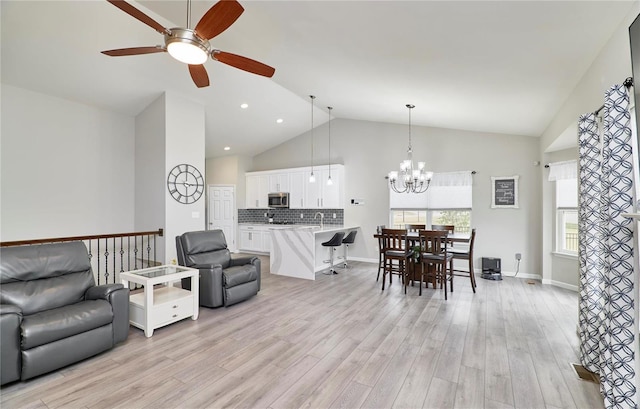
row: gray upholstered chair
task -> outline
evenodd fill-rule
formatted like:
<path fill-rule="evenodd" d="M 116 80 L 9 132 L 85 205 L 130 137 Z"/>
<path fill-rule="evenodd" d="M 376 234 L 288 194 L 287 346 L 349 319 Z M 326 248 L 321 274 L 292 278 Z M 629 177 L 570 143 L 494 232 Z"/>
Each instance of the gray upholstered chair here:
<path fill-rule="evenodd" d="M 96 286 L 86 247 L 82 242 L 61 243 L 0 248 L 0 357 L 1 363 L 0 384 L 27 379 L 58 369 L 110 349 L 117 343 L 126 340 L 129 332 L 129 289 L 120 284 L 109 284 Z"/>
<path fill-rule="evenodd" d="M 199 299 L 200 305 L 210 307 L 229 306 L 247 299 L 257 294 L 260 289 L 261 281 L 261 263 L 259 258 L 254 256 L 232 257 L 227 247 L 226 239 L 222 230 L 210 230 L 204 231 L 188 232 L 176 237 L 178 263 L 183 266 L 200 269 Z M 190 289 L 190 280 L 182 280 L 182 288 Z"/>

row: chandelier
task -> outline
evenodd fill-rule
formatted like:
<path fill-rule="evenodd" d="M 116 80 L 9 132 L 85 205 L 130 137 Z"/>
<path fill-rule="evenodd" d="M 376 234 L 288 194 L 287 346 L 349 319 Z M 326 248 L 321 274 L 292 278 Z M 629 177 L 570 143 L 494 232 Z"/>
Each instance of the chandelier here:
<path fill-rule="evenodd" d="M 411 110 L 416 106 L 409 104 L 405 105 L 409 110 L 409 141 L 407 153 L 407 159 L 400 163 L 400 172 L 396 171 L 389 172 L 388 177 L 391 189 L 398 193 L 425 193 L 429 187 L 431 180 L 433 176 L 433 172 L 425 171 L 425 162 L 418 162 L 415 168 L 412 156 L 411 133 Z"/>

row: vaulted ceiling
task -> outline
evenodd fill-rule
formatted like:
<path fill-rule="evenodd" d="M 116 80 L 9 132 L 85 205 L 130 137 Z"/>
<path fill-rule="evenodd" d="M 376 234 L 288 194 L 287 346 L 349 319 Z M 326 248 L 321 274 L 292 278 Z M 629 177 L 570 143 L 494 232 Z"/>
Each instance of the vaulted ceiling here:
<path fill-rule="evenodd" d="M 203 90 L 195 87 L 185 66 L 164 53 L 116 58 L 100 55 L 101 50 L 163 44 L 161 35 L 105 1 L 1 1 L 1 82 L 135 116 L 163 92 L 175 93 L 203 104 L 206 112 L 206 157 L 258 154 L 310 129 L 310 94 L 316 95 L 315 126 L 328 120 L 327 106 L 333 106 L 333 117 L 406 124 L 408 103 L 416 104 L 411 121 L 419 125 L 539 137 L 601 49 L 634 5 L 631 1 L 271 1 L 240 0 L 245 11 L 231 27 L 211 41 L 216 48 L 255 59 L 276 68 L 273 78 L 260 77 L 211 60 L 205 64 L 212 84 Z M 166 27 L 186 27 L 187 1 L 147 1 L 130 2 Z M 192 27 L 215 2 L 192 1 Z"/>

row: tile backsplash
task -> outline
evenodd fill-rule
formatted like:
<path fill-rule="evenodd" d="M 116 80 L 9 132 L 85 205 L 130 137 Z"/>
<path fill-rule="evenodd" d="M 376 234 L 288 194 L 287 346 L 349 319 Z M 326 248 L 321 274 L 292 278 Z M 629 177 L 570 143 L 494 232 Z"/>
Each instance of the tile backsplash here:
<path fill-rule="evenodd" d="M 319 224 L 320 218 L 314 219 L 317 212 L 324 214 L 324 225 L 331 224 L 344 225 L 344 209 L 270 209 L 238 209 L 238 223 L 254 223 L 259 224 L 264 223 L 268 223 L 269 216 L 272 216 L 274 222 L 285 222 L 289 224 L 303 224 L 308 225 Z M 268 215 L 265 218 L 265 213 Z"/>

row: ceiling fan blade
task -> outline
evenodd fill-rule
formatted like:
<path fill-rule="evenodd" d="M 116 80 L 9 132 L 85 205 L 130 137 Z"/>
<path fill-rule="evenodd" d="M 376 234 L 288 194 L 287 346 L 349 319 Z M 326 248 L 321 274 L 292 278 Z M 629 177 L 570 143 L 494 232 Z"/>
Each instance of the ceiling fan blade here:
<path fill-rule="evenodd" d="M 153 46 L 151 47 L 138 47 L 118 49 L 102 51 L 103 54 L 114 57 L 119 56 L 126 56 L 148 54 L 162 52 L 166 52 L 166 48 L 159 46 Z"/>
<path fill-rule="evenodd" d="M 209 86 L 209 78 L 206 70 L 204 65 L 189 65 L 189 71 L 193 81 L 198 88 L 201 88 Z"/>
<path fill-rule="evenodd" d="M 144 23 L 154 29 L 160 33 L 165 34 L 170 34 L 170 30 L 169 30 L 141 11 L 134 7 L 130 4 L 123 0 L 107 0 L 107 1 L 133 17 Z"/>
<path fill-rule="evenodd" d="M 235 0 L 220 0 L 207 11 L 196 25 L 195 30 L 200 36 L 210 40 L 224 31 L 236 21 L 245 9 Z"/>
<path fill-rule="evenodd" d="M 212 58 L 226 64 L 242 70 L 267 77 L 271 77 L 275 74 L 275 69 L 269 66 L 254 60 L 241 56 L 230 53 L 219 51 L 214 51 L 212 54 Z"/>

